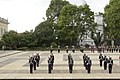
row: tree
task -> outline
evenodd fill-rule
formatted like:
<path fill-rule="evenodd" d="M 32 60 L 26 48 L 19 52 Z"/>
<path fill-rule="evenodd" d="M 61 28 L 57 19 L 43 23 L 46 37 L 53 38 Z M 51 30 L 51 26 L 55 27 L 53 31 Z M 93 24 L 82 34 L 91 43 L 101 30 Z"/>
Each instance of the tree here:
<path fill-rule="evenodd" d="M 105 23 L 107 24 L 106 29 L 106 31 L 108 35 L 109 39 L 116 39 L 120 38 L 120 0 L 110 0 L 110 2 L 108 6 L 107 4 L 104 10 L 105 10 Z"/>
<path fill-rule="evenodd" d="M 18 39 L 19 41 L 18 34 L 16 31 L 10 30 L 10 31 L 5 33 L 2 38 L 2 39 L 5 43 L 7 47 L 9 47 L 13 49 L 17 49 L 17 46 L 19 43 Z"/>
<path fill-rule="evenodd" d="M 65 6 L 64 6 L 61 11 L 60 14 L 58 21 L 59 28 L 58 26 L 59 31 L 58 31 L 61 36 L 62 40 L 66 40 L 65 41 L 70 43 L 67 44 L 76 45 L 78 37 L 79 37 L 79 41 L 83 36 L 84 34 L 89 33 L 95 30 L 94 15 L 95 14 L 91 11 L 90 10 L 88 5 L 87 4 L 83 6 L 79 6 L 79 7 L 75 5 L 70 4 Z"/>
<path fill-rule="evenodd" d="M 35 30 L 33 34 L 35 40 L 37 44 L 37 46 L 45 47 L 50 46 L 50 45 L 54 40 L 55 42 L 55 27 L 56 27 L 58 26 L 54 23 L 49 21 L 45 21 L 41 23 L 37 26 L 36 26 Z"/>
<path fill-rule="evenodd" d="M 98 33 L 94 34 L 95 33 L 90 34 L 93 36 L 91 38 L 93 39 L 97 49 L 98 49 L 98 46 L 101 46 L 106 40 L 107 39 L 102 39 L 103 35 L 102 33 L 101 35 L 99 31 Z"/>
<path fill-rule="evenodd" d="M 18 47 L 30 47 L 36 45 L 31 43 L 35 42 L 34 41 L 33 35 L 33 31 L 31 29 L 30 33 L 29 31 L 26 31 L 22 33 L 18 33 L 19 39 L 19 43 Z"/>
<path fill-rule="evenodd" d="M 47 10 L 46 11 L 47 20 L 49 20 L 53 22 L 56 22 L 60 15 L 60 12 L 63 7 L 68 4 L 70 3 L 68 1 L 58 0 L 51 0 L 51 2 Z"/>

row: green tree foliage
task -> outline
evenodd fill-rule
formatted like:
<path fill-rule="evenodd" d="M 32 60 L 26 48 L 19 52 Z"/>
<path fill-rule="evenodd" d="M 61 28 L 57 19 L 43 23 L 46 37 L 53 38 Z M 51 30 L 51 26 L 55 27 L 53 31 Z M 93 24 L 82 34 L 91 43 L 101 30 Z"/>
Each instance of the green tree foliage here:
<path fill-rule="evenodd" d="M 31 43 L 35 42 L 34 41 L 33 37 L 33 33 L 32 29 L 29 33 L 29 31 L 26 31 L 22 33 L 18 33 L 19 41 L 19 46 L 17 47 L 30 47 L 36 45 Z"/>
<path fill-rule="evenodd" d="M 60 16 L 60 12 L 63 7 L 68 4 L 70 3 L 68 1 L 60 0 L 51 0 L 51 2 L 48 9 L 46 11 L 47 21 L 48 19 L 53 22 L 56 21 L 57 21 L 58 17 Z"/>
<path fill-rule="evenodd" d="M 18 33 L 16 31 L 10 30 L 12 31 L 7 32 L 3 35 L 2 39 L 5 43 L 7 47 L 11 47 L 12 49 L 16 49 L 19 42 L 18 39 L 19 41 Z"/>
<path fill-rule="evenodd" d="M 41 46 L 39 47 L 46 46 L 50 46 L 51 42 L 54 41 L 55 41 L 55 27 L 56 27 L 58 26 L 54 23 L 49 21 L 45 21 L 41 23 L 35 28 L 34 34 L 33 32 L 34 36 L 34 38 L 37 43 L 37 46 Z"/>
<path fill-rule="evenodd" d="M 17 49 L 21 47 L 30 47 L 36 45 L 34 43 L 34 39 L 31 37 L 33 37 L 33 33 L 32 29 L 29 33 L 29 31 L 26 31 L 22 33 L 17 33 L 16 31 L 10 30 L 10 31 L 5 33 L 2 38 L 3 46 L 6 46 L 8 50 L 9 49 Z"/>
<path fill-rule="evenodd" d="M 91 32 L 95 30 L 94 15 L 95 14 L 91 11 L 90 10 L 88 5 L 80 6 L 79 7 L 75 5 L 70 4 L 65 6 L 64 6 L 61 11 L 60 14 L 61 14 L 58 20 L 59 29 L 58 31 L 61 36 L 62 40 L 66 40 L 65 41 L 70 43 L 68 44 L 75 45 L 76 45 L 77 41 L 77 39 L 80 35 L 80 37 L 79 41 L 83 36 L 83 35 L 89 32 Z"/>
<path fill-rule="evenodd" d="M 104 10 L 105 10 L 105 23 L 107 24 L 106 31 L 109 37 L 109 39 L 113 39 L 118 38 L 116 39 L 120 38 L 120 0 L 110 0 L 110 1 L 109 5 L 106 6 Z"/>

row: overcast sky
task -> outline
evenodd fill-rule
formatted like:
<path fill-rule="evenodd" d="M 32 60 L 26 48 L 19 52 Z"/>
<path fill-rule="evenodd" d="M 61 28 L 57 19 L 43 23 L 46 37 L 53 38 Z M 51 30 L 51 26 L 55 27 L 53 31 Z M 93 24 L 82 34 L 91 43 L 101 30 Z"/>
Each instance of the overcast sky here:
<path fill-rule="evenodd" d="M 14 30 L 18 32 L 23 32 L 27 30 L 28 31 L 33 29 L 34 30 L 37 25 L 41 22 L 43 21 L 43 17 L 45 17 L 46 11 L 49 6 L 51 0 L 0 0 L 0 17 L 7 19 L 8 19 L 8 20 L 10 24 L 8 26 L 8 30 Z M 87 3 L 90 7 L 92 11 L 97 12 L 104 12 L 104 8 L 108 3 L 109 5 L 109 0 L 86 0 Z M 73 4 L 79 5 L 84 1 L 79 0 L 66 0 Z"/>

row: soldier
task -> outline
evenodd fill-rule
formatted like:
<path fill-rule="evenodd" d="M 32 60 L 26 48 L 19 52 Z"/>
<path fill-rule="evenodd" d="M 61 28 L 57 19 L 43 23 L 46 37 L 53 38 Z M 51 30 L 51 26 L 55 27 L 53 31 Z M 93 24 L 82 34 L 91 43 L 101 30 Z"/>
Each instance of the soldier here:
<path fill-rule="evenodd" d="M 120 46 L 118 48 L 119 50 L 119 54 L 120 52 Z"/>
<path fill-rule="evenodd" d="M 33 56 L 29 57 L 29 63 L 33 61 L 33 57 L 31 57 Z"/>
<path fill-rule="evenodd" d="M 48 58 L 48 73 L 51 73 L 51 67 L 52 63 L 51 62 L 51 58 Z"/>
<path fill-rule="evenodd" d="M 107 70 L 107 66 L 108 58 L 107 59 L 106 54 L 103 59 L 104 61 L 104 70 Z"/>
<path fill-rule="evenodd" d="M 73 58 L 70 58 L 70 61 L 68 61 L 69 67 L 69 72 L 72 73 L 73 69 L 74 61 L 73 63 Z"/>
<path fill-rule="evenodd" d="M 83 54 L 84 51 L 83 46 L 81 46 L 80 49 L 80 50 Z"/>
<path fill-rule="evenodd" d="M 36 70 L 36 63 L 35 56 L 34 56 L 33 60 L 32 63 L 33 61 L 34 70 Z"/>
<path fill-rule="evenodd" d="M 87 55 L 84 61 L 84 64 L 87 71 L 88 69 L 87 64 L 88 60 L 88 56 Z"/>
<path fill-rule="evenodd" d="M 106 46 L 107 53 L 109 50 L 109 46 Z"/>
<path fill-rule="evenodd" d="M 69 62 L 72 56 L 70 55 L 72 54 L 68 54 L 68 60 Z"/>
<path fill-rule="evenodd" d="M 54 58 L 54 56 L 52 52 L 50 56 L 51 60 L 51 70 L 53 70 Z"/>
<path fill-rule="evenodd" d="M 111 52 L 112 51 L 112 47 L 110 46 L 109 48 L 109 52 Z"/>
<path fill-rule="evenodd" d="M 58 46 L 58 53 L 60 53 L 60 46 Z"/>
<path fill-rule="evenodd" d="M 113 48 L 115 53 L 116 47 L 115 45 Z"/>
<path fill-rule="evenodd" d="M 75 48 L 76 47 L 72 46 L 72 52 L 75 53 Z"/>
<path fill-rule="evenodd" d="M 118 52 L 118 46 L 116 46 L 116 52 Z"/>
<path fill-rule="evenodd" d="M 37 67 L 39 67 L 40 56 L 39 53 L 37 54 L 35 60 L 36 58 Z"/>
<path fill-rule="evenodd" d="M 30 72 L 32 75 L 33 71 L 33 65 L 32 61 L 28 62 L 30 63 Z"/>
<path fill-rule="evenodd" d="M 86 54 L 83 55 L 83 60 L 84 66 L 85 66 Z"/>
<path fill-rule="evenodd" d="M 101 53 L 100 53 L 99 57 L 100 63 L 100 67 L 102 67 L 102 65 L 103 57 Z"/>
<path fill-rule="evenodd" d="M 66 46 L 66 53 L 68 53 L 68 46 Z"/>
<path fill-rule="evenodd" d="M 95 53 L 94 52 L 94 47 L 95 46 L 91 45 L 91 52 Z"/>
<path fill-rule="evenodd" d="M 114 48 L 115 47 L 111 47 L 112 51 L 113 54 Z"/>
<path fill-rule="evenodd" d="M 90 57 L 88 57 L 87 64 L 87 68 L 89 74 L 91 70 L 92 60 L 91 62 Z"/>
<path fill-rule="evenodd" d="M 109 63 L 108 67 L 109 69 L 109 73 L 113 73 L 112 72 L 113 61 L 111 57 L 110 56 L 108 63 Z"/>
<path fill-rule="evenodd" d="M 53 51 L 53 47 L 51 45 L 50 52 L 51 54 Z"/>

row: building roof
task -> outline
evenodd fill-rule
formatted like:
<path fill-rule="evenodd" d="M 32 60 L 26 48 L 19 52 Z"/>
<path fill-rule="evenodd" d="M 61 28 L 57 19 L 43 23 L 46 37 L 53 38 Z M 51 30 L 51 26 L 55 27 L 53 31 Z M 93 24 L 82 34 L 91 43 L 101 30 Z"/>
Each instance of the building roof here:
<path fill-rule="evenodd" d="M 0 22 L 2 23 L 9 24 L 8 20 L 0 17 Z"/>

